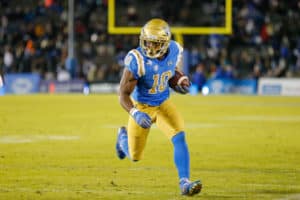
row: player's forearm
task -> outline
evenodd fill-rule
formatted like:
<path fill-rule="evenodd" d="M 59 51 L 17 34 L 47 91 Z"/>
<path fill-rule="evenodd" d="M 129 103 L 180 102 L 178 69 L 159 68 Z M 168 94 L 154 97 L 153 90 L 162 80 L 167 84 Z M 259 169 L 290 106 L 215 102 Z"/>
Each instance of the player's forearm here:
<path fill-rule="evenodd" d="M 125 68 L 123 72 L 123 74 L 120 83 L 119 96 L 119 100 L 122 107 L 129 113 L 130 111 L 134 106 L 130 96 L 134 89 L 137 83 L 137 80 L 136 80 L 131 72 Z"/>
<path fill-rule="evenodd" d="M 121 106 L 129 113 L 130 111 L 134 106 L 132 101 L 130 97 L 130 95 L 124 94 L 120 94 L 119 99 Z"/>

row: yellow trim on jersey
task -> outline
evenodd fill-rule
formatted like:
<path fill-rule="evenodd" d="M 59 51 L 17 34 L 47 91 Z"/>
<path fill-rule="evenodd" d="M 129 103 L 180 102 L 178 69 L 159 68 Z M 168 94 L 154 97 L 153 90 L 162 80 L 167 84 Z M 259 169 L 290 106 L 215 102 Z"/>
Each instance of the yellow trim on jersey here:
<path fill-rule="evenodd" d="M 143 57 L 139 51 L 135 49 L 131 51 L 132 53 L 135 57 L 137 61 L 138 67 L 138 73 L 139 77 L 143 76 L 145 74 L 145 70 L 144 66 Z"/>

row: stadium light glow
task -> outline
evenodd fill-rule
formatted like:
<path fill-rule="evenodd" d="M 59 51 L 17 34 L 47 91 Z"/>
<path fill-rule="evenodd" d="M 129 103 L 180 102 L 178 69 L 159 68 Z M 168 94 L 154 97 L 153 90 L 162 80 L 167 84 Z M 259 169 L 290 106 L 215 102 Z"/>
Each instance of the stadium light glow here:
<path fill-rule="evenodd" d="M 209 87 L 205 86 L 203 86 L 202 90 L 202 94 L 205 96 L 207 96 L 209 93 Z"/>

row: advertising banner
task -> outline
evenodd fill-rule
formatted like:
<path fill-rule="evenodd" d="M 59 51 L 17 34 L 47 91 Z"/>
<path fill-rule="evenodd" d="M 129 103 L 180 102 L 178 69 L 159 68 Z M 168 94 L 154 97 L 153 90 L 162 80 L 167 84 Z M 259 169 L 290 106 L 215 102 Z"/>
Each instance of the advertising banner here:
<path fill-rule="evenodd" d="M 274 95 L 293 96 L 300 96 L 300 78 L 260 78 L 259 81 L 258 90 L 258 94 L 261 95 Z"/>
<path fill-rule="evenodd" d="M 233 79 L 209 79 L 206 84 L 206 88 L 207 86 L 209 90 L 209 94 L 222 94 L 231 93 L 244 94 L 251 95 L 256 94 L 257 82 L 256 80 L 252 79 L 243 80 Z"/>
<path fill-rule="evenodd" d="M 117 93 L 119 89 L 119 84 L 115 83 L 92 83 L 90 86 L 90 92 L 93 93 Z"/>
<path fill-rule="evenodd" d="M 39 74 L 29 74 L 23 73 L 25 74 L 6 74 L 4 77 L 5 83 L 4 88 L 5 86 L 5 93 L 14 94 L 24 94 L 35 93 L 39 92 L 40 76 Z"/>
<path fill-rule="evenodd" d="M 85 82 L 82 80 L 77 79 L 79 80 L 74 79 L 74 80 L 60 82 L 58 81 L 41 81 L 40 88 L 40 92 L 45 93 L 82 93 L 85 85 Z"/>

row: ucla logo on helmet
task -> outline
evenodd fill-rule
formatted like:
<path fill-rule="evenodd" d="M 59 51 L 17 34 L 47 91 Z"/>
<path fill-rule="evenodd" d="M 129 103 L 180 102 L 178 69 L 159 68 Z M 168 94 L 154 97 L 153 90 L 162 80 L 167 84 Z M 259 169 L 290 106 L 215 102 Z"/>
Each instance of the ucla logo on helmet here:
<path fill-rule="evenodd" d="M 157 40 L 155 39 L 159 38 L 155 35 L 149 35 L 149 39 L 153 40 Z"/>
<path fill-rule="evenodd" d="M 164 27 L 163 29 L 165 33 L 166 36 L 170 36 L 170 31 L 168 27 Z"/>

